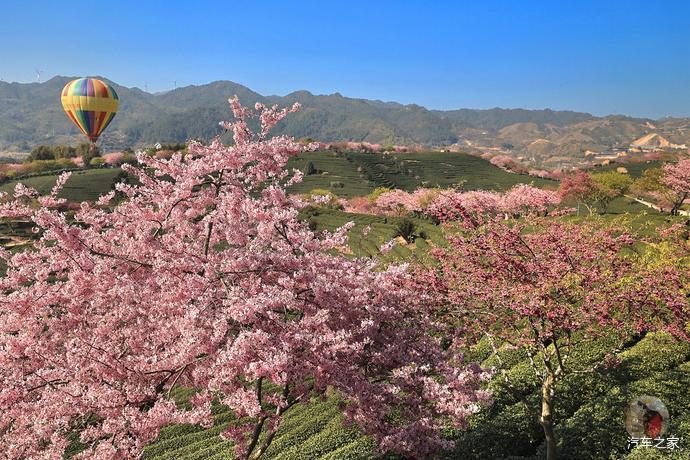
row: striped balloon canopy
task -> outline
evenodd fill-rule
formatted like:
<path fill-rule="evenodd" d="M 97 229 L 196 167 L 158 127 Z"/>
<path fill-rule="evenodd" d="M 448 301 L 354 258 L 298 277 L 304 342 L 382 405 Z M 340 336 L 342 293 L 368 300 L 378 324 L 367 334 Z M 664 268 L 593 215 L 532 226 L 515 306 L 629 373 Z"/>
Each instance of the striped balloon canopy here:
<path fill-rule="evenodd" d="M 112 120 L 118 110 L 119 98 L 112 86 L 97 78 L 80 78 L 71 81 L 63 88 L 61 96 L 62 105 L 67 115 L 72 121 L 92 143 L 96 142 L 99 136 Z"/>

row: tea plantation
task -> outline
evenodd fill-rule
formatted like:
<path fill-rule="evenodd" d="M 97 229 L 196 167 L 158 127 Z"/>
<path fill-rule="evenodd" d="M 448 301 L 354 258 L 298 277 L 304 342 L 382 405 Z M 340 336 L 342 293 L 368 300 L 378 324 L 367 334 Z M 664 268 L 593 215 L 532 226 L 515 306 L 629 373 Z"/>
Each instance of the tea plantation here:
<path fill-rule="evenodd" d="M 303 182 L 291 187 L 293 193 L 306 193 L 313 189 L 327 189 L 339 196 L 349 197 L 367 194 L 377 187 L 397 188 L 409 191 L 422 187 L 435 187 L 446 188 L 454 186 L 461 186 L 466 189 L 505 190 L 518 183 L 531 183 L 539 187 L 549 185 L 556 188 L 558 182 L 525 175 L 509 173 L 478 157 L 462 153 L 431 152 L 423 153 L 398 153 L 392 154 L 323 151 L 305 153 L 291 160 L 287 167 L 299 169 L 306 173 Z"/>

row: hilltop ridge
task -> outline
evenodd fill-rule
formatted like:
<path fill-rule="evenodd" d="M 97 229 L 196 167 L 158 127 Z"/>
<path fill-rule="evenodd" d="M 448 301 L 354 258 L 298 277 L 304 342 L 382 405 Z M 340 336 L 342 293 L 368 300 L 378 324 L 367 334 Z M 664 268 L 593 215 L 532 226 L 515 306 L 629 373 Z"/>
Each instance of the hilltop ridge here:
<path fill-rule="evenodd" d="M 491 151 L 504 153 L 528 162 L 553 166 L 564 163 L 577 163 L 585 158 L 584 152 L 600 152 L 641 142 L 664 149 L 690 144 L 690 118 L 665 118 L 654 120 L 616 115 L 598 117 L 585 112 L 494 108 L 484 109 L 430 110 L 420 105 L 347 97 L 340 94 L 316 95 L 303 89 L 283 96 L 274 95 L 264 96 L 243 85 L 230 81 L 216 81 L 203 85 L 192 85 L 153 95 L 135 87 L 129 88 L 110 81 L 120 96 L 120 111 L 101 139 L 104 150 L 112 150 L 163 142 L 177 142 L 192 138 L 208 139 L 222 132 L 217 122 L 231 118 L 227 102 L 230 96 L 237 95 L 242 103 L 252 105 L 257 102 L 284 105 L 300 102 L 303 108 L 279 124 L 274 133 L 331 141 L 351 140 L 387 144 L 421 144 L 427 146 L 449 146 L 468 151 Z M 40 144 L 75 143 L 79 137 L 77 130 L 63 114 L 58 95 L 63 86 L 74 77 L 56 76 L 43 83 L 0 83 L 0 151 L 26 151 Z"/>

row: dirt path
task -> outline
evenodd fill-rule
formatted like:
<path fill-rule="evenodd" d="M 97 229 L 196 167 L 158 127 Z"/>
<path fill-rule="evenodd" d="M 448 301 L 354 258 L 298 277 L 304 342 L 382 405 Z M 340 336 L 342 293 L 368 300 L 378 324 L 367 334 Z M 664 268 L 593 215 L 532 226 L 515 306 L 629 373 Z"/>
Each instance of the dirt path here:
<path fill-rule="evenodd" d="M 648 207 L 656 210 L 660 212 L 663 212 L 661 208 L 658 206 L 652 203 L 630 195 L 625 195 L 625 196 L 634 200 L 637 202 L 642 204 Z M 690 216 L 690 211 L 680 210 L 679 211 L 679 215 L 686 216 Z"/>

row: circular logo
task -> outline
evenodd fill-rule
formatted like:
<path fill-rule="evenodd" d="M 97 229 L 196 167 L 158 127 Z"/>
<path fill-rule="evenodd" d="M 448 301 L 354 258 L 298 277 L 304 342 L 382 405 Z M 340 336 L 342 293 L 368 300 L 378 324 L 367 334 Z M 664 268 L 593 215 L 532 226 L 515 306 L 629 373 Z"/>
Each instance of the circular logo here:
<path fill-rule="evenodd" d="M 670 417 L 668 410 L 664 404 L 659 398 L 652 396 L 641 396 L 630 402 L 626 411 L 626 429 L 632 438 L 650 438 L 654 439 L 659 438 L 665 433 L 669 425 Z"/>

